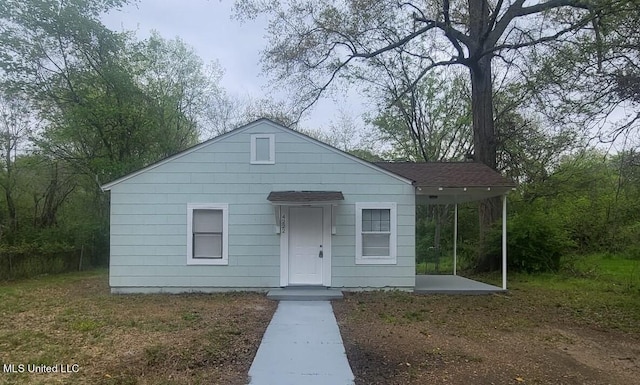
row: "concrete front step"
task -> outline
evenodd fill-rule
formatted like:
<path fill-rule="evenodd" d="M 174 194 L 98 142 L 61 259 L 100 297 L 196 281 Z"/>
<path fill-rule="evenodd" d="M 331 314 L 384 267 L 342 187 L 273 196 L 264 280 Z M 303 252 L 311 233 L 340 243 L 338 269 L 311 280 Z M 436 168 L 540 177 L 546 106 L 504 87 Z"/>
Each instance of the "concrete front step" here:
<path fill-rule="evenodd" d="M 287 301 L 324 301 L 338 299 L 342 299 L 343 295 L 341 290 L 322 287 L 287 287 L 285 288 L 279 288 L 270 290 L 267 294 L 267 298 L 274 300 Z"/>

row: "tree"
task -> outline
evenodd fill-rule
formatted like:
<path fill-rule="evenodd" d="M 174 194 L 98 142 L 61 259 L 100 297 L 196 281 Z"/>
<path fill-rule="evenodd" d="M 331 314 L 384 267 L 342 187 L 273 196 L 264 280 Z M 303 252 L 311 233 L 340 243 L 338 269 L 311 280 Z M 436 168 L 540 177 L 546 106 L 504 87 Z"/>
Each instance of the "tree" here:
<path fill-rule="evenodd" d="M 444 161 L 463 160 L 472 150 L 472 142 L 471 121 L 469 115 L 469 104 L 465 96 L 468 90 L 465 80 L 458 76 L 446 76 L 434 73 L 405 93 L 392 86 L 382 99 L 379 113 L 369 120 L 381 143 L 392 147 L 385 155 L 389 159 L 405 161 Z"/>
<path fill-rule="evenodd" d="M 133 42 L 129 34 L 112 32 L 99 21 L 102 12 L 121 5 L 125 1 L 111 0 L 91 1 L 83 0 L 23 2 L 4 0 L 0 5 L 6 26 L 0 35 L 0 53 L 8 59 L 1 64 L 7 75 L 7 88 L 23 89 L 36 106 L 47 127 L 39 138 L 39 145 L 46 152 L 66 161 L 81 173 L 91 176 L 91 180 L 101 182 L 110 180 L 180 151 L 196 142 L 205 122 L 200 117 L 220 92 L 217 83 L 222 71 L 213 63 L 208 69 L 194 51 L 179 39 L 165 40 L 155 33 L 144 42 Z"/>
<path fill-rule="evenodd" d="M 614 143 L 621 135 L 624 137 L 637 131 L 640 121 L 640 68 L 638 64 L 640 59 L 640 39 L 637 32 L 637 27 L 640 20 L 640 2 L 636 0 L 622 0 L 612 3 L 607 12 L 601 12 L 597 22 L 593 24 L 593 33 L 581 35 L 570 44 L 560 44 L 556 42 L 549 42 L 535 55 L 530 57 L 534 64 L 526 71 L 527 87 L 531 89 L 539 107 L 552 125 L 567 127 L 575 127 L 589 134 L 592 138 L 604 143 Z"/>
<path fill-rule="evenodd" d="M 497 56 L 505 60 L 518 54 L 518 50 L 544 42 L 557 39 L 584 27 L 594 21 L 605 5 L 573 0 L 553 0 L 525 6 L 525 0 L 507 1 L 449 1 L 421 3 L 412 2 L 300 1 L 288 3 L 241 0 L 237 5 L 240 14 L 247 19 L 263 12 L 273 16 L 269 28 L 270 45 L 264 53 L 265 70 L 274 72 L 277 80 L 293 83 L 298 97 L 307 107 L 318 99 L 339 76 L 366 76 L 365 68 L 385 63 L 392 69 L 399 61 L 417 57 L 417 72 L 405 91 L 407 92 L 435 68 L 454 65 L 466 66 L 471 76 L 471 96 L 476 160 L 496 168 L 496 144 L 493 120 L 492 59 Z"/>
<path fill-rule="evenodd" d="M 100 20 L 103 13 L 123 5 L 127 0 L 0 0 L 0 70 L 3 90 L 23 95 L 41 126 L 32 136 L 30 150 L 16 156 L 14 135 L 4 135 L 2 143 L 12 151 L 3 151 L 4 169 L 0 181 L 7 193 L 0 201 L 7 202 L 9 217 L 20 217 L 23 225 L 16 239 L 44 252 L 49 246 L 63 244 L 82 255 L 86 244 L 92 252 L 103 255 L 108 248 L 108 196 L 99 189 L 101 184 L 180 151 L 196 142 L 206 123 L 201 117 L 219 91 L 217 84 L 221 72 L 215 64 L 208 68 L 181 39 L 166 40 L 155 34 L 145 41 L 134 41 L 131 33 L 116 33 L 105 27 Z M 64 259 L 69 262 L 74 256 L 70 253 Z M 3 178 L 12 173 L 16 178 Z"/>
<path fill-rule="evenodd" d="M 223 72 L 216 62 L 205 65 L 194 49 L 178 37 L 167 41 L 154 30 L 149 38 L 131 48 L 131 51 L 139 53 L 141 59 L 135 62 L 136 81 L 140 86 L 146 96 L 152 99 L 155 111 L 150 112 L 155 116 L 155 123 L 164 133 L 168 140 L 164 142 L 163 158 L 176 152 L 176 148 L 181 149 L 193 144 L 200 134 L 205 134 L 209 122 L 204 117 L 211 109 L 223 103 L 224 92 L 217 86 Z"/>
<path fill-rule="evenodd" d="M 375 158 L 371 148 L 360 136 L 360 130 L 353 118 L 345 110 L 340 110 L 336 120 L 330 121 L 328 129 L 323 130 L 319 129 L 313 129 L 297 128 L 296 130 L 302 133 L 345 152 L 352 153 L 357 153 L 363 155 L 367 159 Z"/>
<path fill-rule="evenodd" d="M 0 185 L 3 189 L 6 202 L 8 218 L 8 228 L 10 232 L 16 232 L 18 225 L 18 220 L 16 204 L 14 198 L 16 182 L 16 178 L 18 171 L 16 167 L 16 160 L 19 151 L 24 150 L 24 145 L 33 130 L 33 118 L 30 113 L 30 109 L 25 100 L 16 95 L 0 95 L 0 153 L 2 156 L 2 174 L 0 178 Z"/>
<path fill-rule="evenodd" d="M 614 7 L 617 1 L 552 0 L 530 3 L 524 0 L 494 1 L 489 0 L 408 2 L 384 1 L 317 1 L 307 0 L 287 2 L 254 0 L 238 0 L 237 9 L 240 17 L 251 18 L 259 14 L 267 14 L 272 17 L 269 27 L 269 45 L 263 56 L 265 70 L 273 73 L 279 85 L 289 84 L 305 109 L 311 105 L 339 79 L 359 78 L 378 75 L 378 71 L 369 69 L 394 68 L 402 61 L 414 62 L 413 79 L 404 92 L 409 92 L 431 71 L 439 67 L 464 66 L 470 74 L 474 159 L 495 169 L 498 144 L 494 125 L 493 78 L 493 58 L 497 57 L 506 62 L 516 61 L 529 48 L 541 43 L 565 38 L 597 21 L 605 11 Z M 499 215 L 499 206 L 496 200 L 490 200 L 481 205 L 480 216 L 483 229 Z M 486 261 L 485 268 L 494 267 L 492 261 Z"/>
<path fill-rule="evenodd" d="M 206 126 L 207 128 L 205 134 L 208 138 L 220 135 L 261 118 L 267 118 L 284 126 L 289 128 L 296 129 L 298 125 L 298 121 L 286 104 L 280 101 L 275 101 L 271 99 L 257 99 L 249 97 L 243 98 L 229 96 L 224 93 L 220 93 L 212 100 L 205 111 Z"/>
<path fill-rule="evenodd" d="M 585 146 L 583 130 L 578 130 L 572 127 L 565 126 L 555 127 L 548 125 L 540 114 L 527 103 L 532 97 L 532 92 L 523 82 L 512 82 L 502 87 L 494 93 L 495 117 L 496 132 L 498 141 L 497 168 L 504 174 L 518 184 L 537 183 L 543 182 L 548 178 L 554 167 L 558 165 L 563 156 Z"/>
<path fill-rule="evenodd" d="M 46 0 L 25 2 L 5 0 L 0 3 L 3 27 L 0 37 L 0 53 L 6 59 L 1 62 L 6 75 L 5 88 L 23 90 L 47 126 L 42 134 L 40 143 L 49 152 L 60 158 L 72 160 L 79 172 L 95 176 L 100 168 L 108 169 L 107 175 L 118 174 L 116 162 L 121 162 L 127 157 L 140 156 L 146 145 L 134 151 L 129 140 L 140 133 L 140 125 L 130 119 L 140 115 L 141 92 L 134 85 L 127 67 L 123 63 L 126 35 L 111 32 L 99 22 L 98 17 L 104 11 L 123 2 L 106 0 L 96 2 L 83 0 L 57 1 Z"/>

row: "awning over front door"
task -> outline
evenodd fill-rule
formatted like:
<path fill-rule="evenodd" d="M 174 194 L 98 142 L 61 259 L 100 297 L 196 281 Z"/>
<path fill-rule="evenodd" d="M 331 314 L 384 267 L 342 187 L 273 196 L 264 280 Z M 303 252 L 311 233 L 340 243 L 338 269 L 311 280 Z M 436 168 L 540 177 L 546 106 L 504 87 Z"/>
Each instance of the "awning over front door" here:
<path fill-rule="evenodd" d="M 336 234 L 336 212 L 335 207 L 340 201 L 344 201 L 344 197 L 341 191 L 273 191 L 268 195 L 267 200 L 271 202 L 274 208 L 275 222 L 275 233 L 283 233 L 285 226 L 285 217 L 284 212 L 291 206 L 306 206 L 311 205 L 328 206 L 331 211 L 331 234 Z"/>
<path fill-rule="evenodd" d="M 268 195 L 267 199 L 274 204 L 298 204 L 321 203 L 327 203 L 343 201 L 344 197 L 341 191 L 273 191 Z"/>

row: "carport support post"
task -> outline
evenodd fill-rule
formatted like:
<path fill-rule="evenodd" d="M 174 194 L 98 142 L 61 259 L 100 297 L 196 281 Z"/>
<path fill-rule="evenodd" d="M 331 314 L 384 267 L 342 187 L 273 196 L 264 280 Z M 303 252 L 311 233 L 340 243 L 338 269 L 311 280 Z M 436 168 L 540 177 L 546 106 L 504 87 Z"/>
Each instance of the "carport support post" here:
<path fill-rule="evenodd" d="M 453 275 L 457 275 L 457 235 L 458 225 L 457 220 L 458 222 L 458 207 L 457 203 L 455 203 L 454 208 L 454 229 L 453 250 L 453 263 L 454 261 L 453 270 Z"/>
<path fill-rule="evenodd" d="M 507 236 L 506 232 L 507 216 L 507 196 L 506 194 L 502 196 L 502 286 L 503 290 L 507 290 Z"/>

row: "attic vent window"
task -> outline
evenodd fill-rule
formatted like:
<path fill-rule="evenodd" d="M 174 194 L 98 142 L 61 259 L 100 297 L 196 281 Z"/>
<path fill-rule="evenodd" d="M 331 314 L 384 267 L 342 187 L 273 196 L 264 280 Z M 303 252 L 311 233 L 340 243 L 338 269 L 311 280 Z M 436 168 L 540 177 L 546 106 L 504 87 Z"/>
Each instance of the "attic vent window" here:
<path fill-rule="evenodd" d="M 253 134 L 251 137 L 251 155 L 250 164 L 275 164 L 275 134 Z"/>

